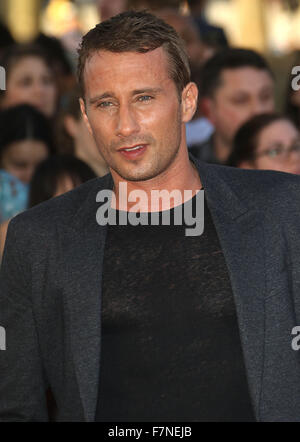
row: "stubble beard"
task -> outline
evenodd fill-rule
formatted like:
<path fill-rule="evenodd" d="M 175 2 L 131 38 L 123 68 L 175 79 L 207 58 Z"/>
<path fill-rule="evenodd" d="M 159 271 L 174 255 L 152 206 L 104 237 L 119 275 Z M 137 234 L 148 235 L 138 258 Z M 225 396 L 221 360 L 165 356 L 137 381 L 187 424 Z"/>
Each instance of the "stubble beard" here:
<path fill-rule="evenodd" d="M 159 154 L 160 149 L 167 149 L 164 147 L 158 147 L 154 150 L 155 146 L 157 146 L 156 141 L 151 135 L 138 140 L 133 140 L 128 143 L 129 145 L 141 142 L 150 143 L 147 148 L 152 156 L 151 161 L 151 165 L 149 168 L 149 161 L 146 165 L 140 160 L 132 160 L 132 164 L 136 163 L 136 167 L 129 167 L 127 171 L 124 167 L 119 167 L 117 163 L 109 158 L 100 151 L 103 157 L 107 163 L 110 170 L 113 171 L 124 180 L 133 182 L 146 181 L 153 179 L 164 173 L 172 164 L 178 154 L 181 143 L 182 132 L 181 127 L 181 114 L 179 111 L 173 133 L 173 135 L 176 129 L 176 137 L 172 136 L 172 140 L 168 143 L 174 147 L 168 151 L 162 158 Z M 112 152 L 116 151 L 116 147 L 115 145 L 108 150 Z M 151 149 L 155 151 L 151 153 Z"/>
<path fill-rule="evenodd" d="M 133 168 L 133 170 L 124 171 L 117 167 L 111 166 L 109 167 L 116 172 L 123 180 L 135 182 L 146 181 L 156 178 L 162 174 L 171 166 L 175 159 L 178 153 L 180 147 L 181 141 L 181 132 L 179 129 L 178 135 L 172 144 L 176 146 L 176 148 L 168 151 L 168 155 L 166 157 L 160 158 L 159 151 L 156 151 L 151 159 L 151 167 L 142 164 L 139 166 L 137 161 L 136 168 Z M 151 146 L 148 148 L 151 149 Z M 164 160 L 162 163 L 162 159 Z"/>

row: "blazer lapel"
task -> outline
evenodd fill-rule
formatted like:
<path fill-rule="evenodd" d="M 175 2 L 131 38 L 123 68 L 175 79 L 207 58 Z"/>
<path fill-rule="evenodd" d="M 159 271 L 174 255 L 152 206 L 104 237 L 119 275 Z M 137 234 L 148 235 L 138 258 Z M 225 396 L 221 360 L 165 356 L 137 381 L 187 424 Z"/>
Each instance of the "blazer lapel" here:
<path fill-rule="evenodd" d="M 259 418 L 259 407 L 263 366 L 264 342 L 265 338 L 264 321 L 265 276 L 264 233 L 260 215 L 254 209 L 250 208 L 236 196 L 229 185 L 222 177 L 222 170 L 211 165 L 195 162 L 206 194 L 207 200 L 221 244 L 229 273 L 236 306 L 242 345 L 250 392 L 257 419 Z"/>
<path fill-rule="evenodd" d="M 96 193 L 103 188 L 112 189 L 112 181 L 110 177 L 105 181 L 106 186 L 102 185 L 101 188 L 97 188 L 97 184 L 76 216 L 72 225 L 64 232 L 62 241 L 63 253 L 65 260 L 65 294 L 67 307 L 70 320 L 70 337 L 78 385 L 86 421 L 94 421 L 97 402 L 100 367 L 101 315 L 101 295 L 103 259 L 107 226 L 99 226 L 96 221 L 96 212 L 99 206 L 96 202 Z"/>

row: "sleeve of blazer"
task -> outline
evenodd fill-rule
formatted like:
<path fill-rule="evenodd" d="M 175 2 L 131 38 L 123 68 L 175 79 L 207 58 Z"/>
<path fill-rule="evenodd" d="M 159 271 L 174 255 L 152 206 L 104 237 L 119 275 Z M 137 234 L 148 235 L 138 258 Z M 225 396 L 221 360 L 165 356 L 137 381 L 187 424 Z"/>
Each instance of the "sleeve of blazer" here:
<path fill-rule="evenodd" d="M 30 266 L 25 255 L 26 251 L 19 247 L 18 240 L 23 238 L 24 231 L 18 235 L 17 230 L 18 223 L 13 219 L 9 225 L 6 243 L 0 273 L 0 421 L 48 421 L 45 390 L 46 386 L 43 374 L 43 370 L 31 297 L 31 285 Z"/>

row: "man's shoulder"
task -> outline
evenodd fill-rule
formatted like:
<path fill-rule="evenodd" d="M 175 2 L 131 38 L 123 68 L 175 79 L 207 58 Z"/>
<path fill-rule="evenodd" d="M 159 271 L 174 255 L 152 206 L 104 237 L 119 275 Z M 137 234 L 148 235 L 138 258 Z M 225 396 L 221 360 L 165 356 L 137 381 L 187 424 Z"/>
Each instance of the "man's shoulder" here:
<path fill-rule="evenodd" d="M 297 189 L 300 184 L 300 176 L 293 174 L 284 172 L 269 170 L 242 169 L 234 167 L 212 164 L 208 164 L 209 168 L 215 169 L 220 176 L 225 179 L 230 181 L 234 185 L 243 189 L 246 184 L 251 184 L 251 189 L 247 189 L 247 191 L 252 189 L 253 193 L 257 193 L 257 190 L 267 191 L 280 190 L 285 191 L 287 186 Z"/>
<path fill-rule="evenodd" d="M 249 205 L 258 208 L 280 208 L 282 209 L 295 207 L 299 212 L 300 206 L 300 176 L 283 172 L 267 170 L 256 170 L 242 169 L 226 166 L 209 164 L 207 173 L 220 178 L 226 183 L 239 199 L 247 201 Z"/>

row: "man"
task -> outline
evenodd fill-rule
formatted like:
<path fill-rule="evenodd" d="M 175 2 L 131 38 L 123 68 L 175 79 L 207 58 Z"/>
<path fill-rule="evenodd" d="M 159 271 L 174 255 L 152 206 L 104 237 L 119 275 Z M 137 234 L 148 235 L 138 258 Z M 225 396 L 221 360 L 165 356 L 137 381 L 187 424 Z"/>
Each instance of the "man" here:
<path fill-rule="evenodd" d="M 225 163 L 231 151 L 233 138 L 240 126 L 254 115 L 274 111 L 274 81 L 272 73 L 265 60 L 257 53 L 251 50 L 239 49 L 226 49 L 216 54 L 204 65 L 201 84 L 201 93 L 202 105 L 208 118 L 215 127 L 215 132 L 207 142 L 191 148 L 192 154 L 202 160 L 214 163 Z"/>
<path fill-rule="evenodd" d="M 173 9 L 163 9 L 155 14 L 173 27 L 185 43 L 191 69 L 191 76 L 194 82 L 197 84 L 198 77 L 201 71 L 201 67 L 208 57 L 208 49 L 202 42 L 197 28 L 189 16 L 184 16 L 175 10 Z M 213 131 L 213 126 L 208 120 L 208 119 L 202 116 L 196 111 L 193 120 L 186 124 L 186 136 L 187 146 L 189 147 L 196 144 L 199 144 L 207 140 L 211 135 Z"/>
<path fill-rule="evenodd" d="M 189 79 L 189 68 L 186 54 L 176 32 L 161 20 L 145 12 L 126 12 L 98 25 L 85 36 L 80 50 L 78 76 L 82 90 L 81 107 L 85 121 L 110 169 L 111 174 L 93 180 L 62 196 L 38 206 L 14 218 L 9 226 L 0 279 L 0 420 L 48 420 L 44 390 L 50 388 L 57 405 L 56 419 L 62 421 L 103 421 L 300 420 L 300 375 L 296 328 L 299 323 L 300 245 L 299 224 L 300 182 L 297 176 L 272 172 L 246 171 L 202 163 L 188 156 L 184 131 L 185 122 L 191 118 L 196 108 L 197 88 Z M 186 222 L 178 223 L 177 215 L 188 207 L 195 209 L 198 218 L 198 197 L 205 192 L 205 227 L 202 234 L 186 236 Z M 177 192 L 174 199 L 166 199 L 155 208 L 149 203 L 156 190 Z M 157 223 L 129 224 L 139 214 L 144 219 L 155 218 Z M 103 223 L 105 204 L 111 216 L 109 225 Z M 167 214 L 171 215 L 169 224 L 162 222 Z M 135 207 L 136 195 L 140 196 L 139 208 Z"/>

